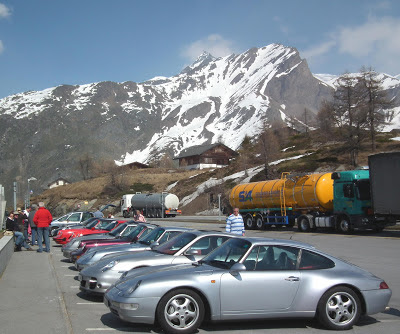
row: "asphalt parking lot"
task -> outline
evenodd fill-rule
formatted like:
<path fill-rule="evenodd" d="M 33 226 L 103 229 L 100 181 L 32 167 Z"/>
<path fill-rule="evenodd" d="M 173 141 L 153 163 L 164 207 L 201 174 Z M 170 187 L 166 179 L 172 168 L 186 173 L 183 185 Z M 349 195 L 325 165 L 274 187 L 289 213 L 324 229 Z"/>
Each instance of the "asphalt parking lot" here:
<path fill-rule="evenodd" d="M 375 234 L 367 232 L 350 235 L 342 235 L 331 233 L 300 233 L 295 230 L 287 230 L 283 229 L 278 231 L 271 230 L 263 231 L 247 231 L 247 236 L 260 236 L 277 238 L 292 239 L 309 243 L 324 251 L 353 263 L 369 271 L 386 280 L 393 292 L 389 311 L 361 319 L 360 323 L 347 333 L 375 334 L 379 332 L 387 334 L 398 334 L 400 326 L 400 281 L 398 277 L 400 265 L 400 259 L 398 255 L 400 250 L 400 231 L 392 231 Z M 60 246 L 54 244 L 49 260 L 61 294 L 60 298 L 61 306 L 64 331 L 56 332 L 69 334 L 88 333 L 128 332 L 141 333 L 161 333 L 160 329 L 153 326 L 131 324 L 123 322 L 109 312 L 108 308 L 102 303 L 102 298 L 88 296 L 79 291 L 78 271 L 62 255 Z M 284 334 L 319 333 L 333 333 L 322 328 L 316 320 L 294 320 L 281 320 L 271 321 L 215 323 L 206 324 L 200 328 L 199 333 L 275 333 Z M 187 221 L 157 220 L 157 224 L 162 225 L 194 227 L 203 229 L 224 230 L 224 221 L 219 223 Z M 0 333 L 7 333 L 2 331 L 0 326 Z M 43 333 L 47 333 L 44 326 Z"/>

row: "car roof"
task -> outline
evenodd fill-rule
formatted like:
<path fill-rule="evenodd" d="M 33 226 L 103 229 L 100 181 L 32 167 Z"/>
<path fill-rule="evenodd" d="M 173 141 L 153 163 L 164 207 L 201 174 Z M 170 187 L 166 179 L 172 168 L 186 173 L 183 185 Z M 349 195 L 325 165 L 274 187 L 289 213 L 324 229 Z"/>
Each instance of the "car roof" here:
<path fill-rule="evenodd" d="M 161 227 L 166 231 L 180 231 L 184 232 L 189 231 L 194 231 L 194 229 L 187 228 L 181 227 L 167 226 L 169 227 Z"/>
<path fill-rule="evenodd" d="M 297 247 L 313 249 L 315 250 L 315 248 L 313 245 L 306 243 L 289 239 L 277 239 L 273 238 L 253 237 L 241 237 L 244 239 L 249 241 L 254 245 L 263 245 L 267 244 L 272 245 L 284 245 Z"/>
<path fill-rule="evenodd" d="M 238 237 L 238 235 L 224 232 L 212 230 L 200 230 L 192 229 L 194 230 L 190 230 L 186 231 L 186 232 L 194 234 L 197 236 L 208 235 L 217 235 L 233 237 Z"/>

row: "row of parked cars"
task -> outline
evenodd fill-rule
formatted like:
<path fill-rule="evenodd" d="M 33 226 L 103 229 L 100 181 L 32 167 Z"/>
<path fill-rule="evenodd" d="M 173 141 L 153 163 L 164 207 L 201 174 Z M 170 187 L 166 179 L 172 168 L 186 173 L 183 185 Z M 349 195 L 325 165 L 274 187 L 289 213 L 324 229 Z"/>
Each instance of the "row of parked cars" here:
<path fill-rule="evenodd" d="M 166 333 L 195 333 L 204 320 L 212 321 L 300 317 L 307 318 L 316 317 L 327 329 L 338 330 L 348 329 L 358 322 L 361 315 L 371 315 L 385 310 L 391 297 L 391 290 L 383 280 L 362 269 L 320 251 L 308 244 L 287 240 L 245 237 L 216 231 L 197 230 L 178 227 L 162 227 L 155 224 L 91 218 L 78 228 L 66 228 L 58 232 L 54 240 L 62 245 L 63 256 L 75 263 L 75 267 L 79 271 L 80 289 L 86 293 L 103 295 L 104 304 L 121 320 L 134 323 L 159 324 Z"/>

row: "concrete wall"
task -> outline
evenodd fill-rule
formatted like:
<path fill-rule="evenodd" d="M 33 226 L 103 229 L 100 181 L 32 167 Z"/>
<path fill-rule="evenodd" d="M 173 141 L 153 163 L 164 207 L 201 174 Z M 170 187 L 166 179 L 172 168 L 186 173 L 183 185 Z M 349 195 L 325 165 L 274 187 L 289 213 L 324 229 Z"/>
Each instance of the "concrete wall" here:
<path fill-rule="evenodd" d="M 3 236 L 0 240 L 0 277 L 1 277 L 14 251 L 14 237 L 12 236 Z"/>

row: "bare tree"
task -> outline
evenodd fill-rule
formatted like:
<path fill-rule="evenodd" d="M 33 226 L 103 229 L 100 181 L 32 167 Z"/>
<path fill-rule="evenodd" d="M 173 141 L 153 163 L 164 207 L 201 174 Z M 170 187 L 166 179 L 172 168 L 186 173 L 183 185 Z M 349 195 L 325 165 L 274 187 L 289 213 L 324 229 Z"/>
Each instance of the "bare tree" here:
<path fill-rule="evenodd" d="M 86 153 L 80 157 L 78 161 L 78 167 L 83 179 L 86 180 L 90 178 L 91 176 L 92 170 L 94 163 L 93 158 L 87 153 Z"/>
<path fill-rule="evenodd" d="M 372 147 L 372 151 L 376 151 L 376 134 L 387 121 L 391 121 L 393 116 L 393 112 L 385 112 L 385 110 L 389 110 L 394 107 L 392 103 L 388 98 L 386 93 L 383 89 L 383 79 L 379 78 L 377 73 L 371 68 L 362 67 L 361 70 L 360 84 L 363 94 L 362 99 L 363 109 L 365 110 L 367 125 L 370 134 Z"/>
<path fill-rule="evenodd" d="M 246 135 L 243 140 L 241 145 L 238 151 L 239 155 L 239 159 L 238 160 L 245 172 L 246 177 L 248 174 L 247 170 L 254 156 L 253 154 L 254 148 L 254 146 L 252 142 L 250 137 Z"/>
<path fill-rule="evenodd" d="M 364 131 L 366 124 L 367 117 L 364 109 L 362 106 L 362 91 L 359 84 L 360 80 L 359 76 L 350 75 L 349 73 L 345 73 L 338 79 L 332 102 L 324 104 L 320 112 L 326 114 L 331 111 L 331 115 L 329 118 L 339 130 L 338 134 L 339 138 L 346 141 L 350 152 L 350 161 L 353 166 L 357 166 L 358 162 L 358 156 L 362 140 L 364 137 Z M 319 114 L 320 121 L 323 114 Z"/>
<path fill-rule="evenodd" d="M 264 121 L 262 131 L 258 137 L 257 150 L 260 154 L 260 157 L 264 166 L 264 173 L 265 179 L 271 179 L 271 173 L 270 169 L 269 164 L 278 155 L 280 148 L 279 141 L 275 131 L 279 131 L 279 129 L 275 127 L 270 127 L 266 121 Z"/>
<path fill-rule="evenodd" d="M 335 122 L 334 117 L 334 105 L 332 101 L 328 101 L 326 100 L 322 102 L 321 106 L 316 118 L 318 127 L 319 127 L 321 135 L 324 138 L 322 139 L 328 141 L 331 140 L 334 136 L 334 126 Z"/>

